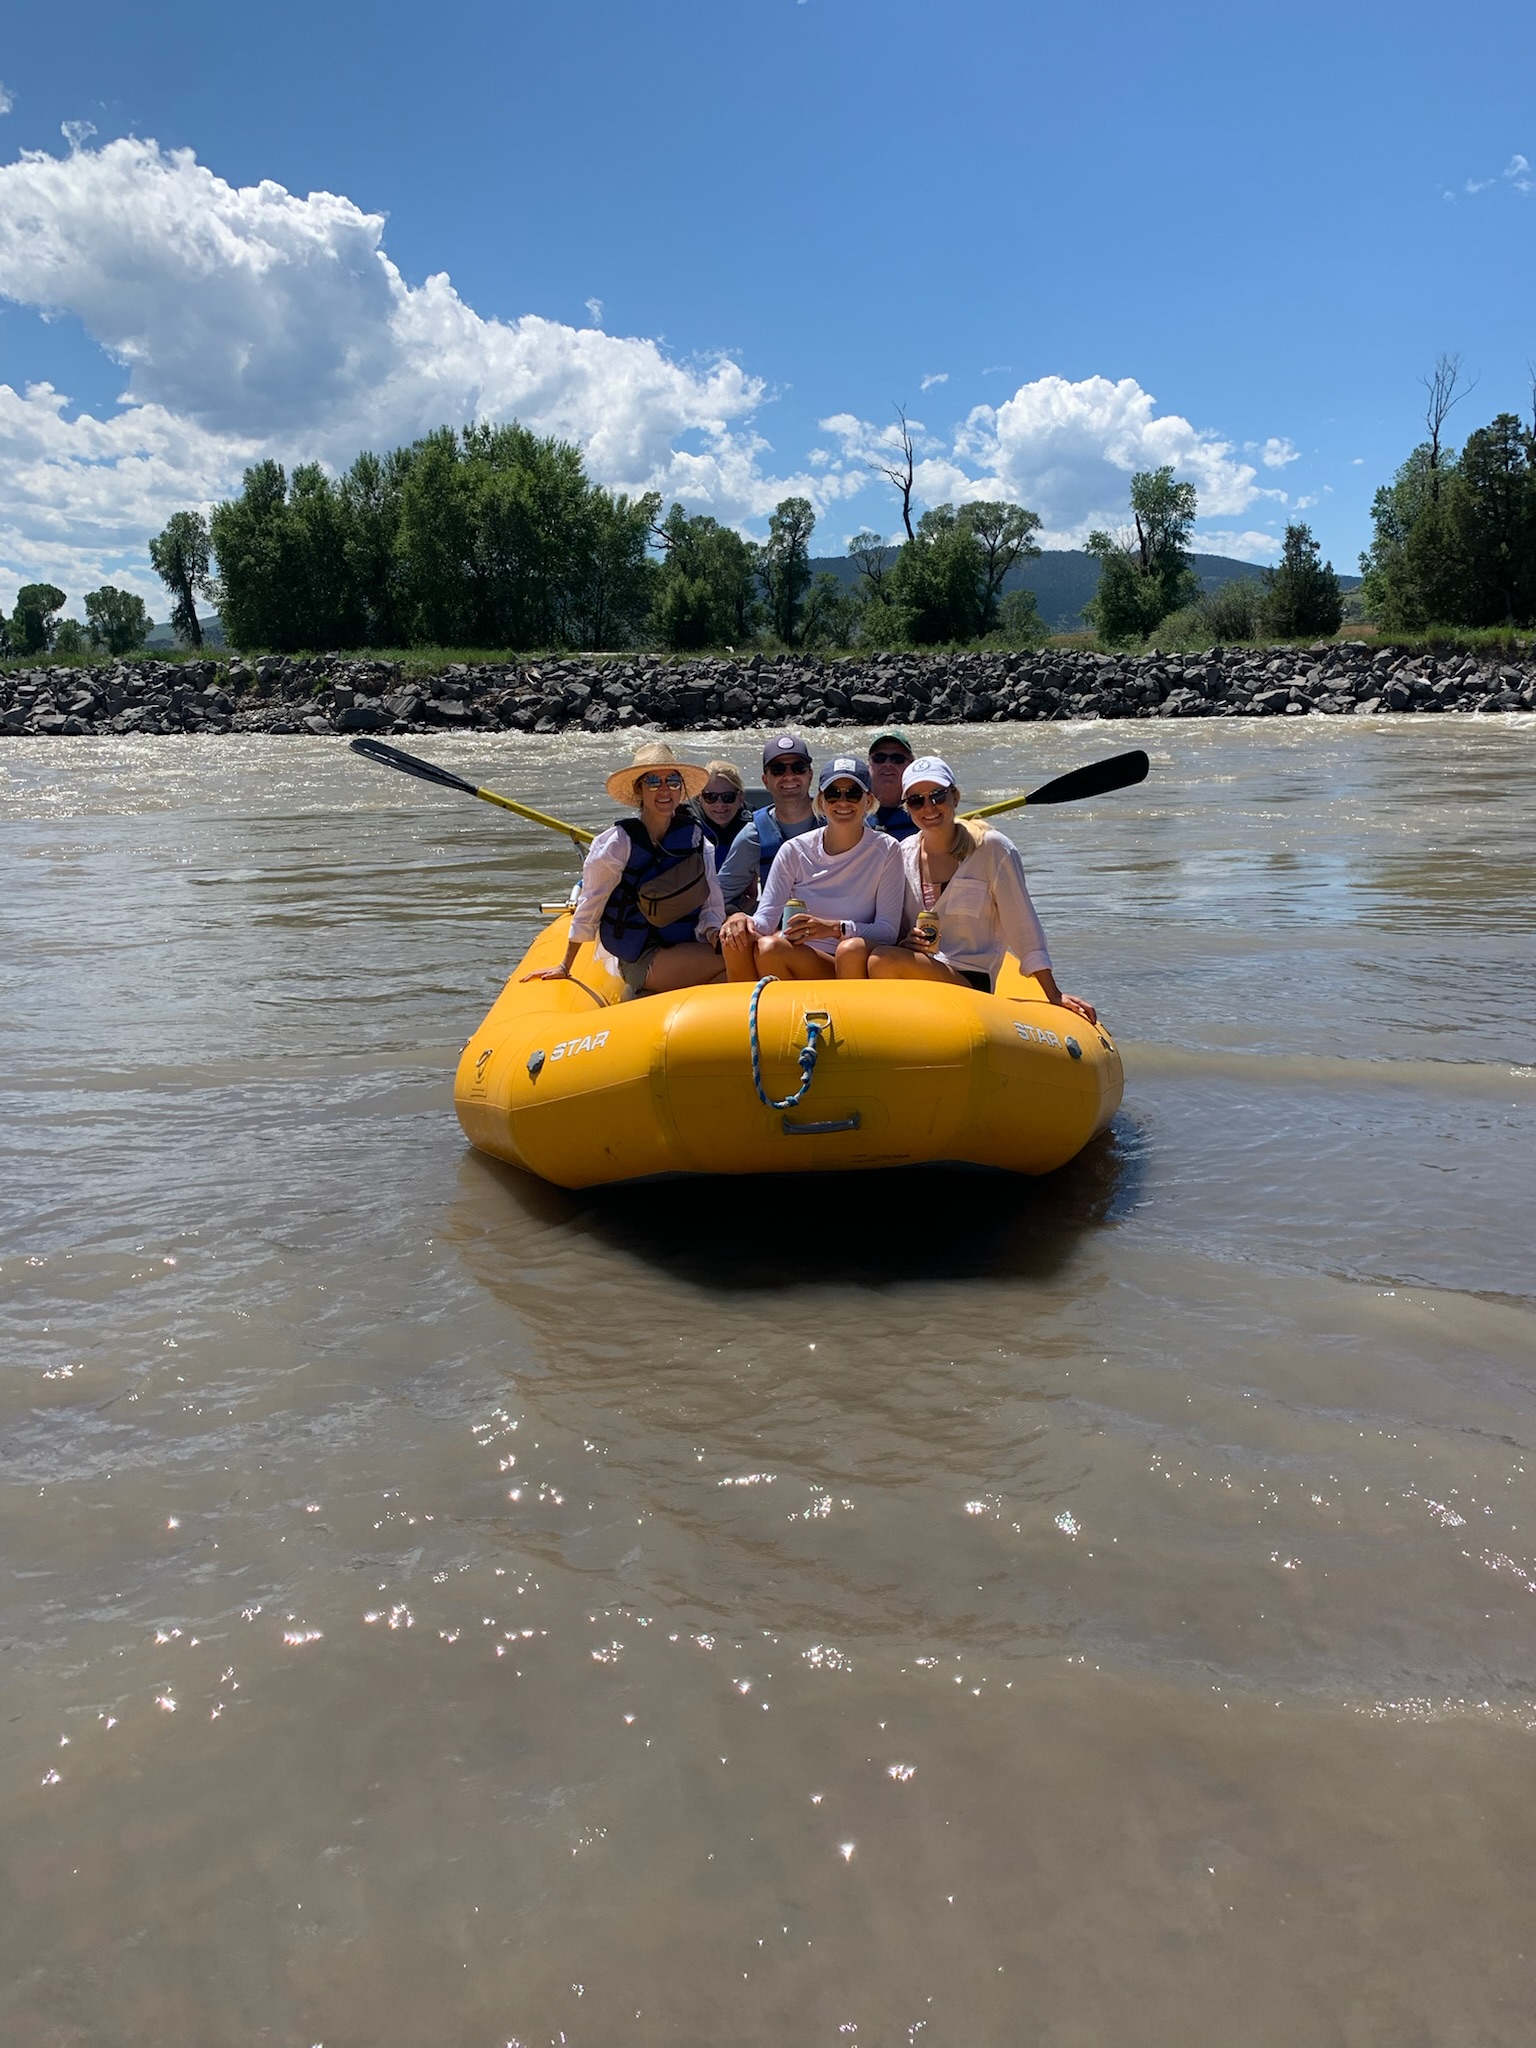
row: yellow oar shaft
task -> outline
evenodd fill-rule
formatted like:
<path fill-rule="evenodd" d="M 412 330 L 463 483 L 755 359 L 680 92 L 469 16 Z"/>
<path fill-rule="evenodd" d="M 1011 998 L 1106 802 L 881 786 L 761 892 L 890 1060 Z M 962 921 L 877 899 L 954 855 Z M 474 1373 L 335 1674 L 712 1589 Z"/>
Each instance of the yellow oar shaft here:
<path fill-rule="evenodd" d="M 591 832 L 485 788 L 476 788 L 473 793 L 483 800 L 507 810 L 527 820 L 569 836 L 577 846 L 591 845 L 595 835 Z"/>
<path fill-rule="evenodd" d="M 1009 798 L 984 807 L 968 810 L 958 815 L 968 819 L 984 818 L 996 815 L 1028 804 L 1031 799 L 1029 793 Z"/>

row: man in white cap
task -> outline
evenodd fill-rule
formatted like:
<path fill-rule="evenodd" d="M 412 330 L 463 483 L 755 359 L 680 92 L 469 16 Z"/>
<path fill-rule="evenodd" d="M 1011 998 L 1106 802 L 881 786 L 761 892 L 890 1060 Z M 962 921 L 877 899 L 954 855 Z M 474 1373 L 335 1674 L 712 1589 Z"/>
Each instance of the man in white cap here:
<path fill-rule="evenodd" d="M 762 749 L 763 780 L 773 799 L 769 805 L 755 811 L 749 824 L 737 835 L 720 867 L 719 879 L 726 910 L 752 911 L 777 851 L 785 840 L 811 830 L 817 823 L 810 796 L 811 752 L 803 736 L 787 732 L 771 736 Z"/>

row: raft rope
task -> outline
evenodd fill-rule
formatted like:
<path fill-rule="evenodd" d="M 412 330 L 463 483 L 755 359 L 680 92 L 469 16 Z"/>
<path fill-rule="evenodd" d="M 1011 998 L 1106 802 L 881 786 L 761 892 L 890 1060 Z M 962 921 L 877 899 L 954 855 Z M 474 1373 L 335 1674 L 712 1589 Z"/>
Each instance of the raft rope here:
<path fill-rule="evenodd" d="M 802 1077 L 800 1086 L 794 1093 L 780 1100 L 771 1099 L 765 1092 L 762 1081 L 758 1024 L 758 1005 L 763 990 L 778 978 L 770 975 L 762 978 L 755 984 L 749 1003 L 749 1036 L 753 1082 L 760 1101 L 771 1110 L 789 1110 L 800 1102 L 811 1086 L 820 1049 L 820 1039 L 830 1028 L 830 1021 L 813 1014 L 805 1015 L 806 1040 L 797 1057 Z"/>

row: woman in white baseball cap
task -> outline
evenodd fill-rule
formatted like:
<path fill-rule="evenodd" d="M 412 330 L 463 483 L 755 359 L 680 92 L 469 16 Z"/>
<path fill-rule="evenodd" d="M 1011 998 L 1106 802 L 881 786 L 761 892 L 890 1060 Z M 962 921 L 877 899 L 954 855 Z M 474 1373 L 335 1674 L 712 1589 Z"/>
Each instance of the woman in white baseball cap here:
<path fill-rule="evenodd" d="M 961 792 L 952 770 L 940 756 L 922 756 L 911 762 L 902 775 L 902 800 L 919 829 L 900 846 L 905 878 L 907 936 L 897 945 L 875 946 L 868 955 L 870 977 L 944 980 L 991 992 L 1006 952 L 1014 952 L 1023 973 L 1035 976 L 1047 998 L 1095 1022 L 1095 1006 L 1058 989 L 1044 934 L 1029 896 L 1019 851 L 1003 833 L 957 816 Z M 938 937 L 927 937 L 918 921 L 924 913 L 938 919 Z"/>

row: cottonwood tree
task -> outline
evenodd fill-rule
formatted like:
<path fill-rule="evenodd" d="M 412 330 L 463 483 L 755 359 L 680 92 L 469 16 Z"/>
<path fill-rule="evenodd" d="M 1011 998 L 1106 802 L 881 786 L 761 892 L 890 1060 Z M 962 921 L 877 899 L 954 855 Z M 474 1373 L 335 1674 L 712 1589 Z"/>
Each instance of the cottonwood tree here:
<path fill-rule="evenodd" d="M 791 497 L 781 501 L 770 516 L 768 540 L 759 548 L 757 568 L 767 607 L 770 630 L 785 647 L 798 645 L 803 604 L 812 580 L 809 543 L 816 521 L 810 501 L 802 497 Z"/>
<path fill-rule="evenodd" d="M 1041 552 L 1033 537 L 1043 525 L 1039 515 L 1020 506 L 994 501 L 976 501 L 963 507 L 959 515 L 973 536 L 981 562 L 981 586 L 978 594 L 979 630 L 983 635 L 997 627 L 1003 582 L 1009 570 L 1020 560 L 1038 557 Z"/>
<path fill-rule="evenodd" d="M 188 646 L 195 649 L 202 647 L 202 631 L 196 607 L 198 596 L 210 601 L 216 594 L 210 573 L 211 546 L 207 522 L 198 511 L 183 511 L 173 514 L 162 533 L 149 541 L 148 550 L 152 566 L 172 597 L 171 625 L 176 635 Z"/>
<path fill-rule="evenodd" d="M 143 646 L 153 624 L 143 600 L 135 594 L 107 585 L 95 591 L 86 593 L 83 600 L 88 633 L 93 643 L 113 656 L 121 655 Z"/>
<path fill-rule="evenodd" d="M 1189 555 L 1189 536 L 1197 511 L 1197 493 L 1193 483 L 1175 481 L 1171 465 L 1132 476 L 1130 496 L 1134 532 L 1117 537 L 1097 529 L 1088 536 L 1087 550 L 1101 561 L 1100 584 L 1086 612 L 1102 636 L 1113 642 L 1145 637 L 1165 616 L 1193 602 L 1199 587 Z"/>
<path fill-rule="evenodd" d="M 18 591 L 9 628 L 11 651 L 16 654 L 29 655 L 45 652 L 51 646 L 58 615 L 66 601 L 66 593 L 50 583 L 23 585 Z"/>

